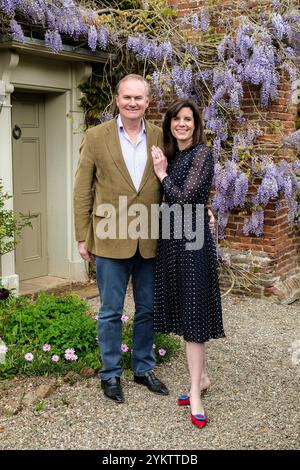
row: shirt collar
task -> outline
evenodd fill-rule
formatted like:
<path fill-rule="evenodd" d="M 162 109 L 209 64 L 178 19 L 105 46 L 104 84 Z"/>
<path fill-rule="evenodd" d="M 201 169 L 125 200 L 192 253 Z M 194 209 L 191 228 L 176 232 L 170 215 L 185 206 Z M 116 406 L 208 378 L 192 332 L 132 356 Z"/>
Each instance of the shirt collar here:
<path fill-rule="evenodd" d="M 120 114 L 119 114 L 117 118 L 117 123 L 119 130 L 123 132 L 125 131 Z M 140 134 L 146 133 L 146 129 L 144 119 L 142 119 L 142 128 Z"/>

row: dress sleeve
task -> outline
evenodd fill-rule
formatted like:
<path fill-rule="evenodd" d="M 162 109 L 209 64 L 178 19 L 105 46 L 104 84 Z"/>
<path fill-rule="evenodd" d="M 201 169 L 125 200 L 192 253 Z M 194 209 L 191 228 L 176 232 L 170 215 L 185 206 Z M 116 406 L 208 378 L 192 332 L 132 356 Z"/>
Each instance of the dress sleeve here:
<path fill-rule="evenodd" d="M 182 188 L 177 187 L 168 174 L 162 181 L 164 192 L 171 204 L 175 203 L 184 204 L 188 203 L 199 202 L 199 195 L 205 188 L 209 187 L 208 193 L 209 192 L 213 177 L 214 167 L 212 152 L 206 147 L 199 150 L 195 156 L 192 164 L 188 172 L 186 179 Z"/>

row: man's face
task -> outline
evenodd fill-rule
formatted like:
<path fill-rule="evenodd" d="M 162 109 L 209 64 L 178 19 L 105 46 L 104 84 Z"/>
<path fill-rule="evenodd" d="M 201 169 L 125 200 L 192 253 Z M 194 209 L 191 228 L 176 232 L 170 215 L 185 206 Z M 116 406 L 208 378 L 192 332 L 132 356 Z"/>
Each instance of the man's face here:
<path fill-rule="evenodd" d="M 119 92 L 116 96 L 116 103 L 118 107 L 121 118 L 123 118 L 126 120 L 139 121 L 143 116 L 149 104 L 149 99 L 147 94 L 147 90 L 145 86 L 141 81 L 134 79 L 129 79 L 123 82 L 122 82 L 119 88 Z"/>

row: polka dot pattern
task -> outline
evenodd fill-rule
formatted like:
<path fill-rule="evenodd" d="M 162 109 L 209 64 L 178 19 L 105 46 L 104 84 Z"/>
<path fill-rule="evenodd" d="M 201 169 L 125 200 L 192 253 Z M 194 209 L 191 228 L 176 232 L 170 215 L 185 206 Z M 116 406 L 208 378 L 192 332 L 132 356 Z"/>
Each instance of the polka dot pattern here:
<path fill-rule="evenodd" d="M 224 337 L 221 302 L 217 269 L 217 259 L 214 241 L 209 228 L 209 220 L 207 209 L 204 209 L 204 243 L 202 249 L 192 250 L 186 250 L 186 244 L 189 240 L 184 237 L 178 240 L 178 215 L 171 218 L 170 239 L 163 239 L 161 235 L 158 244 L 158 252 L 156 264 L 154 307 L 154 328 L 156 332 L 172 332 L 182 336 L 187 341 L 202 343 L 214 338 Z M 196 226 L 196 204 L 207 204 L 211 188 L 214 169 L 213 157 L 211 151 L 202 143 L 187 150 L 178 151 L 168 168 L 168 176 L 162 181 L 164 192 L 164 203 L 169 207 L 173 204 L 191 204 L 192 212 L 193 230 Z"/>

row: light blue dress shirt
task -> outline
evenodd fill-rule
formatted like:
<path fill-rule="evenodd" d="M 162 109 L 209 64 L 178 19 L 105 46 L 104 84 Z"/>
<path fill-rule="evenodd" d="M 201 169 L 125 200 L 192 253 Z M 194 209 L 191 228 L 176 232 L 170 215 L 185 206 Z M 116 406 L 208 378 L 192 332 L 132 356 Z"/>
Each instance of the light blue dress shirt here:
<path fill-rule="evenodd" d="M 142 119 L 142 128 L 138 136 L 136 144 L 133 143 L 124 128 L 120 114 L 117 119 L 117 125 L 120 143 L 124 160 L 136 190 L 138 191 L 142 178 L 145 168 L 147 160 L 147 148 L 146 131 L 144 122 Z"/>

